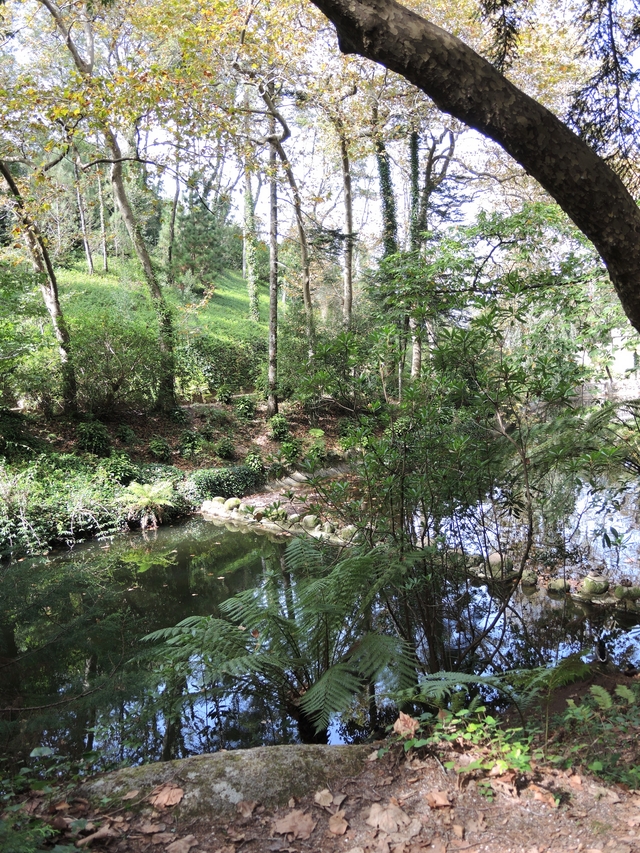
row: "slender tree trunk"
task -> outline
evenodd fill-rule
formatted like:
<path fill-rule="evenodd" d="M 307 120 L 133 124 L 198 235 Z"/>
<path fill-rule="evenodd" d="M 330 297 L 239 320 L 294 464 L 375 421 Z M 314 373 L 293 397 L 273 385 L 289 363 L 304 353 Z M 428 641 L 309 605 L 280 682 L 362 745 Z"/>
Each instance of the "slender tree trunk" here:
<path fill-rule="evenodd" d="M 52 325 L 57 342 L 61 363 L 63 409 L 65 413 L 74 413 L 77 409 L 77 383 L 72 359 L 69 331 L 59 301 L 57 280 L 46 245 L 36 224 L 28 214 L 18 187 L 5 163 L 0 160 L 0 173 L 4 178 L 14 199 L 18 217 L 22 225 L 35 270 L 40 274 L 40 288 Z"/>
<path fill-rule="evenodd" d="M 149 253 L 136 221 L 126 193 L 121 160 L 122 154 L 114 133 L 107 128 L 105 134 L 112 158 L 111 176 L 115 200 L 139 261 L 140 261 L 159 323 L 159 345 L 162 357 L 161 372 L 159 379 L 157 406 L 160 411 L 171 411 L 175 406 L 175 370 L 173 325 L 172 318 L 156 276 Z"/>
<path fill-rule="evenodd" d="M 420 227 L 420 192 L 419 169 L 419 135 L 417 131 L 413 130 L 410 135 L 409 141 L 410 167 L 410 243 L 411 251 L 418 251 L 421 242 Z"/>
<path fill-rule="evenodd" d="M 378 110 L 376 104 L 373 109 L 372 120 L 374 143 L 374 148 L 379 177 L 381 203 L 383 256 L 387 257 L 398 252 L 397 222 L 395 196 L 391 174 L 390 161 L 384 140 L 378 124 Z"/>
<path fill-rule="evenodd" d="M 268 357 L 268 390 L 267 414 L 270 418 L 278 412 L 277 381 L 277 367 L 278 295 L 278 245 L 277 238 L 278 234 L 277 177 L 277 158 L 278 154 L 276 142 L 271 142 L 269 158 L 270 220 L 270 237 L 269 241 L 270 255 L 269 288 L 269 334 Z M 272 122 L 273 135 L 275 138 L 275 118 Z"/>
<path fill-rule="evenodd" d="M 304 223 L 301 198 L 295 177 L 281 142 L 276 138 L 275 145 L 277 152 L 283 166 L 292 194 L 301 255 L 303 278 L 302 284 L 303 300 L 305 311 L 309 362 L 313 360 L 315 347 L 315 329 L 310 284 L 310 259 L 306 229 Z"/>
<path fill-rule="evenodd" d="M 258 283 L 256 261 L 256 247 L 257 247 L 254 202 L 251 184 L 251 175 L 246 163 L 245 165 L 244 219 L 244 269 L 249 301 L 249 315 L 251 320 L 258 322 L 260 318 L 258 296 Z"/>
<path fill-rule="evenodd" d="M 100 224 L 101 242 L 101 246 L 103 266 L 103 270 L 106 274 L 108 271 L 108 252 L 105 219 L 105 212 L 101 173 L 98 167 L 97 174 L 99 205 Z"/>
<path fill-rule="evenodd" d="M 169 228 L 169 235 L 167 253 L 167 278 L 170 286 L 175 286 L 175 272 L 173 264 L 173 253 L 175 241 L 175 230 L 178 206 L 180 194 L 180 184 L 179 175 L 176 174 L 176 185 L 172 204 Z M 176 167 L 176 173 L 177 173 L 179 164 L 177 162 Z"/>
<path fill-rule="evenodd" d="M 346 329 L 350 329 L 352 314 L 353 290 L 353 257 L 354 247 L 352 187 L 349 152 L 347 139 L 343 128 L 339 129 L 339 134 L 343 181 L 345 216 L 345 239 L 343 285 L 343 324 Z"/>
<path fill-rule="evenodd" d="M 94 275 L 94 267 L 92 253 L 89 238 L 87 223 L 83 201 L 80 188 L 80 173 L 76 162 L 74 165 L 76 188 L 76 196 L 80 223 L 83 242 L 89 275 Z"/>

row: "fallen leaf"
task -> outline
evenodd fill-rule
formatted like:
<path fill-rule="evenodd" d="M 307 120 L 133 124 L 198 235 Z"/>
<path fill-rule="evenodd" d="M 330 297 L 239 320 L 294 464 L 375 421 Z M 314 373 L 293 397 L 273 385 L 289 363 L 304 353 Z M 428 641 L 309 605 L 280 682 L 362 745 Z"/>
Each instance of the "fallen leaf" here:
<path fill-rule="evenodd" d="M 197 845 L 197 841 L 195 837 L 190 834 L 169 844 L 165 849 L 166 853 L 187 853 L 193 847 Z"/>
<path fill-rule="evenodd" d="M 447 792 L 439 791 L 431 791 L 426 796 L 426 800 L 431 809 L 446 808 L 451 807 L 451 803 Z"/>
<path fill-rule="evenodd" d="M 515 774 L 509 773 L 490 780 L 491 787 L 495 793 L 501 793 L 510 798 L 518 798 L 518 792 L 514 782 Z"/>
<path fill-rule="evenodd" d="M 463 839 L 465 834 L 465 829 L 462 825 L 454 824 L 452 828 L 454 835 L 459 839 Z"/>
<path fill-rule="evenodd" d="M 404 713 L 405 712 L 400 712 L 399 716 L 393 726 L 393 731 L 401 737 L 410 738 L 415 736 L 415 734 L 419 727 L 419 721 Z"/>
<path fill-rule="evenodd" d="M 398 833 L 402 828 L 410 823 L 410 819 L 400 807 L 392 804 L 388 806 L 384 806 L 378 803 L 374 803 L 371 807 L 366 823 L 374 828 L 382 830 L 390 834 Z"/>
<path fill-rule="evenodd" d="M 348 828 L 348 824 L 344 817 L 345 813 L 343 809 L 330 817 L 329 822 L 329 830 L 332 834 L 340 836 L 344 834 Z"/>
<path fill-rule="evenodd" d="M 162 823 L 154 824 L 149 822 L 145 822 L 139 827 L 139 831 L 143 834 L 154 834 L 164 832 L 166 828 L 166 824 Z"/>
<path fill-rule="evenodd" d="M 64 811 L 69 809 L 70 808 L 70 804 L 68 802 L 64 801 L 55 805 L 54 808 L 57 811 Z"/>
<path fill-rule="evenodd" d="M 577 789 L 582 787 L 582 779 L 580 775 L 574 774 L 569 778 L 569 782 L 570 786 Z"/>
<path fill-rule="evenodd" d="M 56 815 L 51 822 L 51 826 L 56 830 L 63 831 L 67 829 L 74 820 L 71 818 L 60 815 Z"/>
<path fill-rule="evenodd" d="M 295 808 L 296 802 L 295 797 L 291 797 L 288 802 L 289 809 L 290 808 Z"/>
<path fill-rule="evenodd" d="M 440 840 L 434 840 L 431 845 L 428 849 L 432 853 L 446 853 L 446 845 Z"/>
<path fill-rule="evenodd" d="M 530 783 L 526 790 L 532 792 L 534 799 L 542 802 L 554 809 L 558 807 L 558 802 L 552 793 L 534 783 Z"/>
<path fill-rule="evenodd" d="M 76 841 L 76 847 L 83 847 L 88 845 L 93 842 L 93 841 L 111 837 L 119 837 L 119 833 L 107 824 L 103 824 L 97 831 L 86 837 L 80 840 Z"/>
<path fill-rule="evenodd" d="M 149 801 L 152 806 L 160 809 L 177 805 L 182 799 L 184 795 L 184 790 L 173 783 L 167 783 L 154 789 L 149 796 Z"/>
<path fill-rule="evenodd" d="M 376 749 L 376 751 L 372 753 L 369 755 L 367 760 L 371 762 L 378 760 L 378 752 Z"/>
<path fill-rule="evenodd" d="M 350 848 L 346 853 L 365 853 L 364 849 L 359 846 L 355 846 L 357 847 Z"/>
<path fill-rule="evenodd" d="M 128 801 L 134 799 L 140 794 L 139 789 L 135 789 L 128 792 L 124 795 L 121 798 L 122 801 Z"/>
<path fill-rule="evenodd" d="M 627 824 L 628 826 L 633 828 L 634 827 L 640 826 L 640 815 L 636 815 L 634 816 L 633 816 L 627 820 Z"/>
<path fill-rule="evenodd" d="M 239 814 L 244 818 L 248 818 L 252 816 L 253 812 L 258 805 L 258 801 L 250 801 L 242 800 L 236 804 L 236 809 Z"/>
<path fill-rule="evenodd" d="M 293 810 L 286 816 L 278 820 L 274 821 L 273 828 L 276 833 L 284 835 L 292 834 L 294 838 L 304 840 L 308 839 L 315 828 L 316 824 L 311 815 L 305 813 L 300 810 Z"/>
<path fill-rule="evenodd" d="M 169 832 L 164 832 L 153 835 L 151 838 L 151 843 L 155 845 L 158 844 L 168 844 L 172 842 L 175 838 L 173 834 Z"/>
<path fill-rule="evenodd" d="M 324 789 L 316 793 L 314 797 L 314 802 L 318 805 L 326 808 L 332 805 L 334 799 L 332 793 L 328 789 Z"/>
<path fill-rule="evenodd" d="M 342 793 L 333 796 L 333 805 L 339 808 L 347 797 L 347 795 Z"/>

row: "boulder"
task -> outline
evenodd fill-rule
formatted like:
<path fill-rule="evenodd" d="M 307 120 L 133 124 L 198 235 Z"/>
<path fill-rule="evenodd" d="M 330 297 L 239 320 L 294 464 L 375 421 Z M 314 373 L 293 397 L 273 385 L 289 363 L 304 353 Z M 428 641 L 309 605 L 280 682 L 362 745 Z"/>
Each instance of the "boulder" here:
<path fill-rule="evenodd" d="M 333 785 L 342 778 L 357 776 L 373 749 L 369 746 L 282 745 L 220 752 L 171 761 L 138 766 L 115 771 L 84 783 L 77 794 L 90 800 L 99 801 L 104 797 L 110 798 L 113 804 L 134 789 L 140 790 L 140 797 L 149 794 L 156 786 L 175 781 L 185 792 L 177 809 L 182 819 L 236 814 L 236 804 L 241 801 L 257 801 L 268 808 L 286 804 L 292 796 L 300 797 Z"/>
<path fill-rule="evenodd" d="M 522 586 L 527 586 L 531 587 L 537 585 L 538 579 L 537 573 L 531 569 L 525 569 L 522 574 L 521 581 Z"/>
<path fill-rule="evenodd" d="M 587 595 L 600 595 L 606 593 L 609 589 L 609 581 L 605 576 L 598 574 L 593 574 L 589 573 L 582 581 L 581 592 Z"/>
<path fill-rule="evenodd" d="M 311 514 L 303 517 L 301 523 L 304 529 L 308 531 L 314 530 L 315 528 L 319 526 L 320 522 L 319 518 L 315 515 Z"/>
<path fill-rule="evenodd" d="M 339 531 L 338 535 L 342 540 L 347 541 L 351 541 L 357 537 L 358 532 L 357 528 L 353 525 L 347 525 Z"/>
<path fill-rule="evenodd" d="M 556 578 L 550 580 L 547 585 L 547 591 L 551 593 L 565 593 L 569 592 L 570 588 L 569 583 L 564 579 L 560 578 Z"/>
<path fill-rule="evenodd" d="M 227 499 L 224 503 L 224 509 L 229 512 L 240 507 L 241 503 L 240 499 L 236 497 L 232 497 Z"/>

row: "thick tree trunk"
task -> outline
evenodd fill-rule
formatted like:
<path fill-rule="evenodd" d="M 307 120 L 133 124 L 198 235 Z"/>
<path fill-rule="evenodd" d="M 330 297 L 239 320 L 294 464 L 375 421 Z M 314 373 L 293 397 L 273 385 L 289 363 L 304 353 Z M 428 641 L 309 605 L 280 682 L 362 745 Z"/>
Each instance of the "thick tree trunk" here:
<path fill-rule="evenodd" d="M 392 0 L 311 0 L 336 26 L 341 51 L 367 57 L 402 75 L 425 92 L 440 109 L 496 141 L 544 187 L 596 247 L 606 265 L 625 312 L 636 329 L 640 330 L 640 211 L 619 178 L 598 155 L 554 115 L 511 83 L 488 62 L 454 36 Z"/>
<path fill-rule="evenodd" d="M 342 168 L 345 215 L 345 239 L 343 285 L 343 324 L 345 329 L 349 329 L 351 323 L 353 296 L 353 256 L 354 244 L 353 221 L 353 206 L 351 173 L 348 142 L 343 128 L 339 128 L 339 136 Z"/>
<path fill-rule="evenodd" d="M 162 358 L 158 389 L 158 408 L 162 411 L 171 411 L 175 406 L 175 375 L 173 329 L 172 318 L 156 276 L 149 253 L 140 231 L 126 193 L 121 161 L 122 155 L 116 136 L 110 129 L 104 129 L 105 135 L 112 159 L 111 176 L 115 200 L 139 261 L 141 265 L 159 323 L 159 346 Z"/>
<path fill-rule="evenodd" d="M 75 372 L 71 356 L 71 349 L 69 331 L 59 301 L 57 280 L 46 245 L 35 222 L 31 218 L 26 210 L 22 196 L 6 164 L 0 160 L 0 173 L 4 178 L 15 201 L 16 211 L 22 226 L 35 269 L 40 275 L 40 287 L 44 302 L 50 317 L 57 343 L 61 362 L 63 408 L 66 414 L 74 413 L 77 408 L 77 388 Z"/>
<path fill-rule="evenodd" d="M 269 332 L 268 355 L 268 387 L 267 416 L 271 417 L 278 413 L 277 380 L 277 342 L 278 308 L 277 304 L 278 292 L 278 253 L 277 230 L 278 209 L 277 202 L 277 142 L 271 142 L 269 159 L 270 217 L 270 239 L 269 243 L 270 253 L 269 288 Z"/>

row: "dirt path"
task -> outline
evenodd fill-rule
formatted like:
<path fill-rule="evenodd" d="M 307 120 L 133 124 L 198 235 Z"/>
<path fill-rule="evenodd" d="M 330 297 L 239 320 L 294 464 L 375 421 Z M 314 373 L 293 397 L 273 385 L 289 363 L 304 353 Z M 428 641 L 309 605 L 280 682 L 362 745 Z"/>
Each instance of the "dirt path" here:
<path fill-rule="evenodd" d="M 189 816 L 181 811 L 180 799 L 188 799 L 185 780 L 176 761 L 173 775 L 140 802 L 137 791 L 130 792 L 132 805 L 92 814 L 81 799 L 58 805 L 55 819 L 60 822 L 83 813 L 91 822 L 75 841 L 78 846 L 107 853 L 246 853 L 268 851 L 346 853 L 453 853 L 564 853 L 571 850 L 586 853 L 640 853 L 640 793 L 604 785 L 583 774 L 539 768 L 526 775 L 490 775 L 483 780 L 445 769 L 441 761 L 450 756 L 460 762 L 461 754 L 405 758 L 399 746 L 382 757 L 365 762 L 362 770 L 302 798 L 292 797 L 286 807 L 268 808 L 255 801 L 242 800 L 226 815 Z M 290 789 L 297 790 L 295 778 Z"/>

